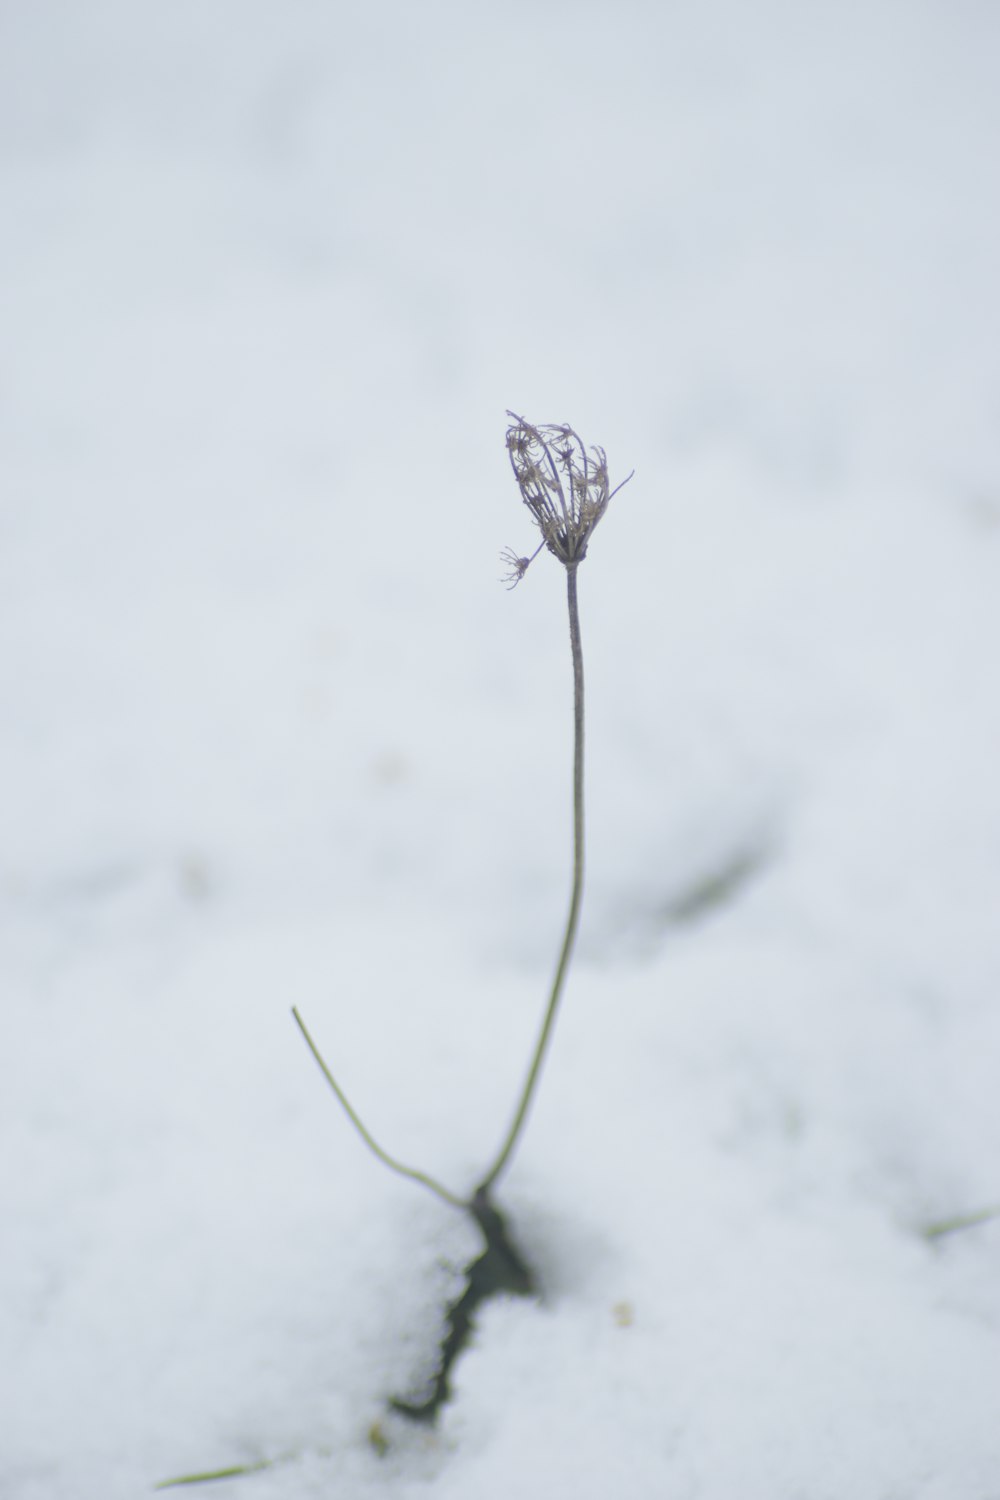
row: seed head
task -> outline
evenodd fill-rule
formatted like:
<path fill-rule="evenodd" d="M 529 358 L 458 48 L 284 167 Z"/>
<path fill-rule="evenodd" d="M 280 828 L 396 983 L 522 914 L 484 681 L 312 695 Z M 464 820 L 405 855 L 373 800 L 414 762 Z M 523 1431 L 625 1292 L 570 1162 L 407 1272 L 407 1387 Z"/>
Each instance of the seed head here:
<path fill-rule="evenodd" d="M 523 577 L 532 559 L 527 557 L 519 557 L 512 548 L 505 548 L 500 555 L 502 560 L 508 569 L 502 581 L 506 582 L 509 589 L 513 588 Z"/>
<path fill-rule="evenodd" d="M 533 426 L 511 411 L 507 414 L 513 420 L 506 433 L 507 450 L 520 491 L 543 536 L 536 553 L 546 546 L 566 567 L 575 567 L 585 556 L 590 536 L 605 512 L 611 498 L 627 479 L 610 491 L 606 455 L 601 447 L 587 449 L 575 431 L 566 424 Z M 511 587 L 523 576 L 531 559 L 526 560 L 508 552 L 507 560 L 514 559 Z"/>

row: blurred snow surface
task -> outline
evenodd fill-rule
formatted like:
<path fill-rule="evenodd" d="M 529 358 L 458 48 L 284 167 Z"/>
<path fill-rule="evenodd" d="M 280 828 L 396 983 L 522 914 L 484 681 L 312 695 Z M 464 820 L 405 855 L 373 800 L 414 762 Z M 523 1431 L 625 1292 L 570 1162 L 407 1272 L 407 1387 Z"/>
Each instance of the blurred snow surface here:
<path fill-rule="evenodd" d="M 235 1500 L 426 1496 L 449 1500 L 995 1500 L 1000 1494 L 1000 1223 L 926 1240 L 927 1224 L 1000 1201 L 1000 688 L 1000 418 L 999 11 L 982 3 L 400 3 L 40 1 L 4 6 L 0 23 L 0 613 L 0 954 L 0 1494 L 7 1500 L 126 1500 L 173 1475 L 283 1458 L 212 1491 Z M 634 481 L 612 504 L 580 576 L 588 677 L 589 880 L 580 949 L 538 1105 L 500 1197 L 544 1296 L 488 1306 L 437 1429 L 415 1429 L 384 1409 L 431 1364 L 443 1306 L 475 1244 L 464 1218 L 378 1167 L 348 1127 L 288 1016 L 294 1002 L 375 1134 L 390 1148 L 464 1192 L 499 1146 L 539 1018 L 568 897 L 570 682 L 561 572 L 543 556 L 513 594 L 498 585 L 500 547 L 533 545 L 502 447 L 508 406 L 537 421 L 570 421 Z"/>

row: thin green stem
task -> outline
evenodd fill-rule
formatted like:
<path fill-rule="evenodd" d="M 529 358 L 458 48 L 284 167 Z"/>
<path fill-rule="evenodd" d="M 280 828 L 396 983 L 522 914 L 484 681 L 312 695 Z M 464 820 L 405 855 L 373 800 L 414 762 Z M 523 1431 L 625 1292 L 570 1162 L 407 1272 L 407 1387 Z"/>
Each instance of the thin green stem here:
<path fill-rule="evenodd" d="M 929 1224 L 923 1230 L 923 1236 L 929 1241 L 960 1231 L 981 1226 L 1000 1216 L 1000 1206 L 993 1206 L 985 1209 L 956 1216 Z"/>
<path fill-rule="evenodd" d="M 448 1189 L 424 1172 L 401 1163 L 381 1148 L 368 1131 L 327 1066 L 296 1007 L 292 1007 L 292 1014 L 301 1032 L 323 1074 L 349 1119 L 366 1145 L 376 1157 L 395 1173 L 423 1185 L 448 1204 L 461 1208 L 468 1207 L 467 1201 L 454 1194 Z"/>
<path fill-rule="evenodd" d="M 235 1465 L 216 1470 L 181 1476 L 162 1481 L 153 1486 L 156 1491 L 176 1487 L 198 1485 L 259 1472 L 274 1466 L 284 1460 L 276 1460 L 265 1460 L 245 1465 Z"/>
<path fill-rule="evenodd" d="M 514 1117 L 498 1156 L 476 1191 L 486 1195 L 507 1166 L 520 1137 L 535 1093 L 550 1040 L 575 943 L 581 906 L 584 880 L 584 682 L 582 648 L 577 597 L 577 561 L 567 565 L 567 596 L 574 685 L 573 850 L 572 884 L 568 917 L 554 978 L 537 1043 Z"/>

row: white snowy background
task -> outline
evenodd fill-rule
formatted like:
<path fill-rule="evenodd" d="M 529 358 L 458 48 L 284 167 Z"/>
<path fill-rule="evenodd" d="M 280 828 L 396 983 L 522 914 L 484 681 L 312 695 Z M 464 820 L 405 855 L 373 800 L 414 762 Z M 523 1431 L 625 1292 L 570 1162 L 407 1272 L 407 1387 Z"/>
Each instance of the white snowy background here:
<path fill-rule="evenodd" d="M 1000 1222 L 928 1240 L 926 1226 L 1000 1203 L 1000 210 L 1000 9 L 984 0 L 842 3 L 214 0 L 11 0 L 0 11 L 0 1487 L 3 1500 L 130 1500 L 175 1474 L 282 1459 L 211 1490 L 229 1500 L 434 1496 L 434 1500 L 996 1500 L 1000 1495 Z M 378 1138 L 463 1192 L 499 1147 L 538 1022 L 569 894 L 570 678 L 561 569 L 542 556 L 513 594 L 500 585 L 499 549 L 534 545 L 502 445 L 508 406 L 606 446 L 614 481 L 637 470 L 601 525 L 579 578 L 589 686 L 589 878 L 580 948 L 542 1092 L 499 1198 L 543 1286 L 542 1301 L 490 1304 L 435 1431 L 385 1413 L 431 1366 L 444 1303 L 477 1242 L 463 1217 L 377 1166 L 348 1126 L 289 1017 L 294 1003 Z"/>

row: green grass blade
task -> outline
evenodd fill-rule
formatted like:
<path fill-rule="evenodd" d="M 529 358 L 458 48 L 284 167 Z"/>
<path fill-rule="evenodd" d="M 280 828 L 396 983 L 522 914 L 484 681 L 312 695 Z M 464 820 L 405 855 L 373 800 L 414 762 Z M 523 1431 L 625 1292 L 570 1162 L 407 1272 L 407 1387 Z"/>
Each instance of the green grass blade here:
<path fill-rule="evenodd" d="M 157 1490 L 164 1490 L 168 1488 L 200 1484 L 246 1475 L 264 1470 L 281 1461 L 280 1459 L 258 1461 L 250 1464 L 230 1466 L 212 1471 L 208 1471 L 176 1477 L 159 1482 L 153 1487 Z"/>

